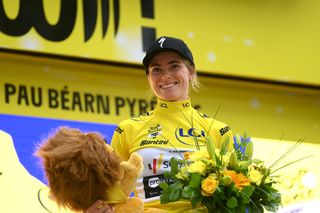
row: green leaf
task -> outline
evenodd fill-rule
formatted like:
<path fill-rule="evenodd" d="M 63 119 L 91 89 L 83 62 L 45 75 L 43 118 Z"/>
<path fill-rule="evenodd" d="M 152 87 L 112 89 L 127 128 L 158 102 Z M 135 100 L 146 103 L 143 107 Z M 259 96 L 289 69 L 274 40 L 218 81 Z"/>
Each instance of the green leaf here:
<path fill-rule="evenodd" d="M 264 211 L 263 207 L 260 205 L 259 204 L 255 204 L 255 206 L 251 206 L 250 204 L 249 213 L 263 213 Z"/>
<path fill-rule="evenodd" d="M 231 169 L 235 169 L 238 168 L 238 161 L 237 156 L 235 152 L 232 152 L 229 159 L 229 165 L 228 165 Z"/>
<path fill-rule="evenodd" d="M 223 186 L 228 186 L 232 181 L 231 177 L 229 176 L 226 176 L 222 177 L 222 178 L 219 184 Z"/>
<path fill-rule="evenodd" d="M 242 188 L 241 192 L 245 194 L 249 197 L 251 197 L 255 189 L 255 187 L 251 185 L 247 186 L 246 186 Z"/>
<path fill-rule="evenodd" d="M 171 202 L 179 201 L 181 199 L 181 195 L 180 191 L 175 191 L 171 193 L 169 197 L 169 198 Z"/>
<path fill-rule="evenodd" d="M 177 201 L 181 199 L 181 190 L 182 192 L 181 186 L 177 187 L 175 186 L 173 187 L 172 187 L 170 192 L 169 199 L 171 202 Z M 175 185 L 173 184 L 169 186 Z"/>
<path fill-rule="evenodd" d="M 161 194 L 160 199 L 160 203 L 163 204 L 170 203 L 169 197 L 164 194 Z"/>
<path fill-rule="evenodd" d="M 236 198 L 232 196 L 232 197 L 228 199 L 227 203 L 227 207 L 232 209 L 233 208 L 237 207 L 238 206 L 238 202 Z"/>
<path fill-rule="evenodd" d="M 201 196 L 201 192 L 200 192 L 199 188 L 193 188 L 189 186 L 187 186 L 183 188 L 182 193 L 182 198 L 188 198 L 190 199 Z"/>
<path fill-rule="evenodd" d="M 201 202 L 202 198 L 201 196 L 197 196 L 191 199 L 191 201 L 192 207 L 194 208 Z"/>
<path fill-rule="evenodd" d="M 208 136 L 206 140 L 207 148 L 208 153 L 211 159 L 215 161 L 216 161 L 215 148 L 215 147 L 212 137 Z"/>
<path fill-rule="evenodd" d="M 197 150 L 200 150 L 199 141 L 198 143 L 198 138 L 196 136 L 192 138 L 194 138 L 195 145 Z M 193 130 L 193 135 L 195 135 L 195 133 L 193 129 L 192 132 Z"/>
<path fill-rule="evenodd" d="M 241 203 L 248 204 L 251 202 L 249 197 L 245 196 L 246 195 L 240 194 L 242 195 L 241 198 Z"/>
<path fill-rule="evenodd" d="M 201 179 L 202 179 L 200 174 L 196 173 L 192 173 L 191 176 L 189 184 L 189 186 L 195 188 L 199 187 L 201 183 Z"/>
<path fill-rule="evenodd" d="M 224 191 L 225 196 L 229 197 L 233 194 L 234 182 L 231 182 L 225 187 L 227 189 L 225 190 Z M 231 181 L 232 181 L 232 180 L 229 176 L 230 180 Z"/>
<path fill-rule="evenodd" d="M 242 212 L 247 213 L 248 212 L 247 209 L 247 205 L 246 205 L 240 204 L 242 205 L 237 205 L 239 206 L 235 209 L 238 210 L 235 212 Z"/>
<path fill-rule="evenodd" d="M 171 174 L 173 178 L 179 171 L 179 166 L 178 162 L 176 158 L 172 157 L 170 160 L 171 170 Z"/>
<path fill-rule="evenodd" d="M 251 164 L 251 161 L 240 161 L 239 164 L 240 169 L 244 169 L 248 168 Z"/>
<path fill-rule="evenodd" d="M 159 185 L 160 188 L 164 190 L 168 189 L 169 185 L 165 182 L 161 182 Z"/>
<path fill-rule="evenodd" d="M 246 141 L 247 141 L 248 137 L 247 132 L 244 132 L 243 136 L 243 140 Z"/>
<path fill-rule="evenodd" d="M 171 173 L 171 171 L 164 171 L 164 176 L 169 179 L 172 178 Z"/>
<path fill-rule="evenodd" d="M 246 186 L 243 188 L 242 189 L 240 194 L 242 199 L 242 202 L 246 204 L 249 204 L 251 202 L 250 198 L 252 195 L 255 189 L 255 187 L 250 185 L 251 186 Z"/>
<path fill-rule="evenodd" d="M 249 161 L 250 159 L 251 161 L 253 154 L 253 142 L 251 141 L 249 141 L 246 146 L 245 153 L 245 154 Z"/>
<path fill-rule="evenodd" d="M 160 198 L 160 202 L 164 204 L 165 203 L 167 203 L 172 202 L 171 197 L 170 198 L 173 189 L 172 189 L 171 185 L 168 185 L 168 187 L 165 187 L 162 192 Z"/>
<path fill-rule="evenodd" d="M 238 134 L 235 135 L 235 140 L 238 146 L 240 146 L 241 142 L 241 136 Z"/>
<path fill-rule="evenodd" d="M 192 196 L 192 192 L 194 189 L 194 188 L 187 186 L 183 188 L 182 193 L 182 198 L 185 198 L 190 199 Z"/>
<path fill-rule="evenodd" d="M 252 162 L 256 164 L 260 164 L 265 162 L 259 159 L 252 159 Z"/>
<path fill-rule="evenodd" d="M 175 190 L 182 190 L 183 186 L 183 183 L 179 182 L 176 182 L 174 183 L 170 185 L 169 184 L 170 189 Z"/>
<path fill-rule="evenodd" d="M 227 136 L 221 145 L 220 154 L 222 156 L 226 154 L 228 150 L 228 146 L 230 141 L 229 140 L 229 136 Z"/>

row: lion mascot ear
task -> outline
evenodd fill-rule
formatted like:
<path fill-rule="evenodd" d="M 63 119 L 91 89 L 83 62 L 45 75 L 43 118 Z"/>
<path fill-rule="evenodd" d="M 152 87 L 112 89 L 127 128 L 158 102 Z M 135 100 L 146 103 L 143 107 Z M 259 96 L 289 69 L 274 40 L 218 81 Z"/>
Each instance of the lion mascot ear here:
<path fill-rule="evenodd" d="M 143 202 L 139 199 L 135 197 L 130 198 L 129 196 L 137 179 L 141 173 L 143 166 L 141 157 L 137 154 L 133 154 L 127 162 L 120 163 L 120 158 L 113 152 L 111 147 L 106 143 L 103 136 L 96 132 L 82 133 L 79 129 L 75 129 L 67 127 L 60 127 L 39 145 L 35 153 L 42 161 L 42 163 L 51 193 L 59 206 L 63 206 L 75 211 L 82 211 L 88 208 L 97 200 L 103 200 L 110 205 L 114 205 L 117 212 L 143 212 Z"/>

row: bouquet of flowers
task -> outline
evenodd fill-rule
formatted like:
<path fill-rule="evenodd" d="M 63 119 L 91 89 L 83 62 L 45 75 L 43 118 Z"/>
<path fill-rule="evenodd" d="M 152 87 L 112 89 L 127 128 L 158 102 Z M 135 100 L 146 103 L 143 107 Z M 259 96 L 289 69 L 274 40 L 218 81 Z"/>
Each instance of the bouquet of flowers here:
<path fill-rule="evenodd" d="M 253 144 L 251 140 L 245 136 L 241 139 L 237 135 L 234 146 L 234 150 L 228 150 L 228 139 L 223 143 L 220 149 L 215 147 L 211 137 L 207 137 L 207 144 L 206 149 L 193 152 L 184 153 L 184 159 L 170 158 L 171 170 L 165 173 L 166 177 L 173 181 L 169 184 L 164 182 L 159 185 L 163 190 L 160 198 L 162 203 L 174 202 L 183 199 L 189 200 L 193 208 L 201 206 L 209 212 L 264 212 L 264 209 L 275 213 L 281 204 L 281 195 L 276 188 L 277 179 L 272 174 L 271 167 L 266 168 L 263 161 L 256 159 L 252 159 L 253 151 Z"/>

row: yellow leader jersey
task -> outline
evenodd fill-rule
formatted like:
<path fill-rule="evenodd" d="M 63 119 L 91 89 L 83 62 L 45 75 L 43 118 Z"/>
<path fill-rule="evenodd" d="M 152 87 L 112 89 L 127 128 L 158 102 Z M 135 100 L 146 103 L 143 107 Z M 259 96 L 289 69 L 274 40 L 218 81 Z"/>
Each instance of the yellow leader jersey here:
<path fill-rule="evenodd" d="M 197 141 L 200 147 L 206 147 L 206 137 L 211 136 L 215 143 L 216 147 L 220 147 L 224 140 L 229 140 L 229 148 L 233 149 L 233 138 L 231 130 L 227 125 L 199 112 L 193 108 L 189 99 L 181 102 L 171 102 L 158 100 L 156 108 L 152 111 L 144 115 L 138 117 L 125 120 L 119 124 L 113 136 L 111 145 L 116 153 L 124 160 L 128 160 L 132 152 L 136 152 L 143 157 L 144 170 L 135 187 L 134 194 L 143 200 L 146 208 L 159 208 L 171 212 L 185 212 L 192 207 L 190 202 L 182 201 L 166 204 L 160 204 L 161 189 L 158 184 L 165 181 L 171 182 L 164 177 L 164 171 L 168 171 L 170 168 L 169 162 L 171 157 L 182 158 L 184 152 L 196 150 L 195 140 Z"/>

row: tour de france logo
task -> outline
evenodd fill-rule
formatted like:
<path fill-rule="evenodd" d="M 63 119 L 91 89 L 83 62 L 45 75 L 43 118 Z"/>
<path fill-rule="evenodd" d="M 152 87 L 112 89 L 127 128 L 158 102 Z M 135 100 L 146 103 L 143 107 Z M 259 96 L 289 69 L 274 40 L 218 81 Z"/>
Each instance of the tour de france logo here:
<path fill-rule="evenodd" d="M 150 127 L 148 131 L 148 138 L 156 138 L 156 137 L 161 135 L 162 133 L 162 128 L 160 124 L 158 124 L 154 127 Z"/>

